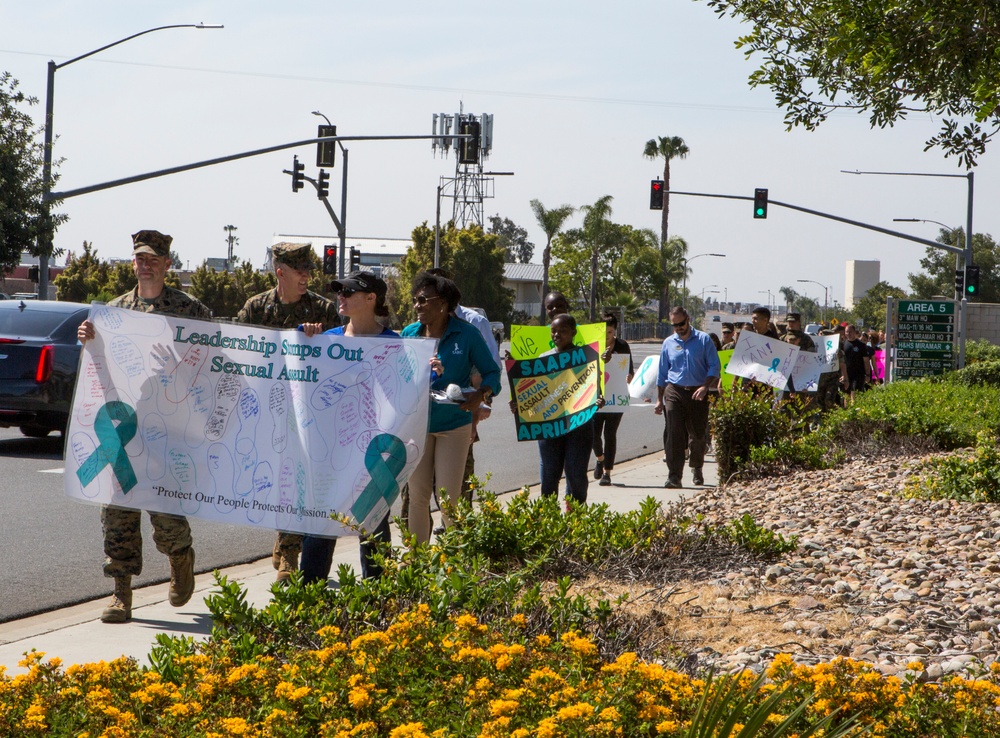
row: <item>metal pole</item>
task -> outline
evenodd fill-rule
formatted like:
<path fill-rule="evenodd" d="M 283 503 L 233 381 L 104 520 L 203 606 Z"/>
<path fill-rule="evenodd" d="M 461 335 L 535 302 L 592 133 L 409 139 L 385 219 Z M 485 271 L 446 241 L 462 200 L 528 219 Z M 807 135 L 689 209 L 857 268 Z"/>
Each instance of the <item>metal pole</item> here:
<path fill-rule="evenodd" d="M 46 107 L 44 131 L 43 169 L 42 224 L 41 242 L 38 244 L 39 258 L 38 300 L 46 300 L 48 296 L 48 285 L 49 255 L 52 250 L 54 235 L 50 224 L 51 204 L 49 197 L 51 190 L 51 173 L 53 134 L 54 80 L 57 67 L 54 61 L 49 60 L 47 70 Z"/>
<path fill-rule="evenodd" d="M 342 279 L 345 275 L 346 233 L 347 196 L 348 176 L 348 150 L 340 144 L 343 155 L 342 191 L 341 196 L 341 213 L 339 233 L 340 249 L 338 271 Z"/>
<path fill-rule="evenodd" d="M 972 247 L 973 237 L 973 212 L 974 190 L 974 172 L 967 172 L 968 185 L 966 231 L 964 254 L 963 255 L 966 267 L 974 264 Z M 960 305 L 960 326 L 959 347 L 958 368 L 963 368 L 965 363 L 968 317 L 968 304 L 967 291 L 963 290 L 962 299 Z"/>
<path fill-rule="evenodd" d="M 435 268 L 439 268 L 440 256 L 440 222 L 442 185 L 438 184 L 436 191 L 436 210 L 435 233 L 434 266 Z"/>

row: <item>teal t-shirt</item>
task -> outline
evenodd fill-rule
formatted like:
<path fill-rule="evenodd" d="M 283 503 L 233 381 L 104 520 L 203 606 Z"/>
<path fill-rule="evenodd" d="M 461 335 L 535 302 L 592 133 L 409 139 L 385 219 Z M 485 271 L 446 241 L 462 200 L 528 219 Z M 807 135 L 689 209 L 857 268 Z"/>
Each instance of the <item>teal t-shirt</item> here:
<path fill-rule="evenodd" d="M 482 336 L 474 326 L 456 317 L 450 316 L 444 336 L 439 340 L 437 358 L 441 361 L 443 372 L 432 384 L 432 389 L 445 390 L 450 383 L 464 388 L 470 386 L 471 373 L 475 366 L 482 378 L 481 387 L 489 387 L 495 396 L 500 390 L 500 368 Z M 431 402 L 429 432 L 441 432 L 471 424 L 472 414 L 459 409 L 458 405 Z M 424 337 L 424 327 L 419 321 L 405 327 L 401 333 L 402 337 Z"/>

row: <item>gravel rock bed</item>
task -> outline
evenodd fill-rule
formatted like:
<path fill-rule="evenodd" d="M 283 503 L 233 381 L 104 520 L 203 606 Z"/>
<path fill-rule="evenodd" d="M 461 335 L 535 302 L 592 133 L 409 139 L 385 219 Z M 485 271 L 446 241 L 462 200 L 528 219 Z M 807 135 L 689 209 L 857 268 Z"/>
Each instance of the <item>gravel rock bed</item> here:
<path fill-rule="evenodd" d="M 902 674 L 912 662 L 919 661 L 918 679 L 937 680 L 950 673 L 972 673 L 1000 658 L 1000 506 L 994 504 L 903 499 L 900 492 L 922 457 L 887 457 L 858 460 L 838 469 L 798 473 L 706 490 L 686 503 L 685 513 L 703 515 L 708 522 L 720 524 L 749 513 L 756 522 L 787 537 L 798 536 L 798 549 L 767 565 L 728 574 L 716 584 L 727 589 L 726 597 L 738 600 L 781 596 L 780 605 L 767 608 L 782 642 L 739 647 L 728 653 L 706 647 L 697 654 L 700 662 L 722 669 L 763 668 L 777 652 L 789 652 L 802 664 L 824 661 L 840 655 L 871 663 L 885 674 Z"/>

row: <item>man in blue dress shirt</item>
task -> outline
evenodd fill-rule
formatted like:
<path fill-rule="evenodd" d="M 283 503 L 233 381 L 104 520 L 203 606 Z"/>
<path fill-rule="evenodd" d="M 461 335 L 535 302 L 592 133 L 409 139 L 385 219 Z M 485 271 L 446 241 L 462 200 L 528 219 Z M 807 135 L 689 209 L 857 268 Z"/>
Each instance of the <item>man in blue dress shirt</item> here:
<path fill-rule="evenodd" d="M 693 484 L 704 485 L 703 466 L 707 444 L 709 411 L 708 392 L 718 383 L 721 367 L 717 351 L 709 335 L 692 327 L 688 311 L 676 306 L 669 315 L 675 334 L 666 338 L 662 346 L 657 383 L 657 402 L 653 412 L 665 415 L 664 446 L 669 478 L 663 486 L 667 488 L 681 488 L 686 449 L 690 449 L 689 464 L 692 469 Z"/>

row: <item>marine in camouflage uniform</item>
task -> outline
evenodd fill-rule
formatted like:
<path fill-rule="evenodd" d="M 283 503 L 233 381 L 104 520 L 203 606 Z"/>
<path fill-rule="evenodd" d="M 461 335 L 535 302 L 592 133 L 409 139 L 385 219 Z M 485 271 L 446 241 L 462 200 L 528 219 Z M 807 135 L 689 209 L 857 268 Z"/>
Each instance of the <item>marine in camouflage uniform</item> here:
<path fill-rule="evenodd" d="M 115 594 L 111 604 L 102 614 L 102 622 L 126 622 L 131 616 L 131 577 L 140 575 L 143 567 L 141 529 L 141 510 L 108 505 L 101 510 L 105 559 L 103 567 L 104 576 L 115 579 Z M 156 231 L 144 230 L 132 235 L 134 267 L 141 281 L 146 278 L 137 261 L 138 254 L 148 254 L 162 258 L 159 268 L 163 273 L 153 275 L 149 282 L 154 288 L 158 281 L 162 289 L 154 299 L 140 297 L 140 283 L 132 291 L 109 301 L 109 306 L 142 312 L 209 320 L 212 312 L 201 302 L 181 291 L 167 286 L 162 281 L 169 264 L 169 248 L 173 238 Z M 194 554 L 190 525 L 185 517 L 153 511 L 149 511 L 155 545 L 158 551 L 169 557 L 171 566 L 170 601 L 176 607 L 187 603 L 193 591 Z"/>
<path fill-rule="evenodd" d="M 279 282 L 278 287 L 249 298 L 237 316 L 237 322 L 275 329 L 294 329 L 303 324 L 321 324 L 323 332 L 340 325 L 341 321 L 336 303 L 308 290 L 299 295 L 292 286 L 302 274 L 313 269 L 311 244 L 280 243 L 272 247 L 273 263 Z M 292 572 L 297 570 L 303 536 L 297 533 L 278 531 L 272 554 L 272 563 L 278 572 L 277 581 L 286 581 Z"/>

